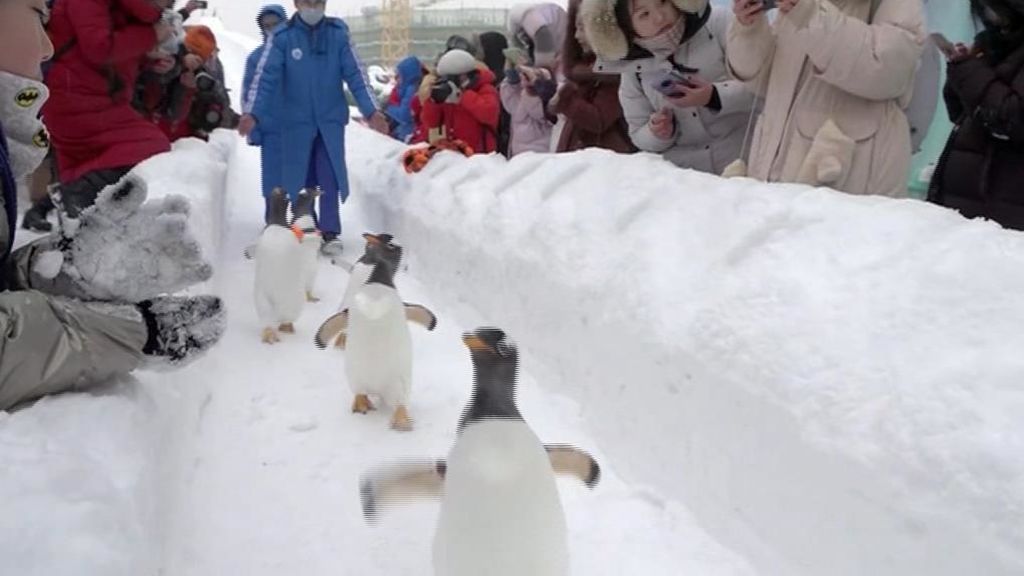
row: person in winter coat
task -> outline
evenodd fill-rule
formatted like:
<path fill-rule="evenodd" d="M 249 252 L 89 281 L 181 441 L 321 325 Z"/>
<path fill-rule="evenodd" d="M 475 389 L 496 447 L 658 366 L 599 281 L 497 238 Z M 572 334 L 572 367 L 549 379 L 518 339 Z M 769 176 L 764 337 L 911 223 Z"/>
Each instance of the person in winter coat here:
<path fill-rule="evenodd" d="M 479 59 L 483 61 L 494 76 L 494 86 L 499 87 L 504 80 L 506 61 L 504 53 L 509 44 L 507 39 L 503 33 L 495 31 L 488 31 L 480 34 L 477 39 L 477 44 L 479 48 Z M 499 115 L 499 122 L 497 132 L 498 143 L 497 148 L 498 153 L 507 157 L 509 153 L 509 145 L 511 137 L 511 117 L 507 110 L 502 106 Z"/>
<path fill-rule="evenodd" d="M 270 224 L 271 210 L 270 200 L 273 189 L 283 185 L 283 153 L 281 149 L 281 133 L 276 121 L 276 112 L 283 107 L 283 90 L 279 85 L 274 96 L 276 104 L 270 107 L 258 125 L 250 133 L 246 141 L 251 145 L 260 147 L 261 165 L 261 188 L 265 203 L 264 220 L 265 224 Z M 261 45 L 252 51 L 247 57 L 242 86 L 242 110 L 250 109 L 252 103 L 248 99 L 252 93 L 252 82 L 259 62 L 267 45 L 268 38 L 276 28 L 288 19 L 285 8 L 276 4 L 267 4 L 257 14 L 256 20 L 264 41 Z"/>
<path fill-rule="evenodd" d="M 513 46 L 524 50 L 528 55 L 527 60 L 534 66 L 555 70 L 560 68 L 559 56 L 563 46 L 568 20 L 566 12 L 561 6 L 551 3 L 516 5 L 510 10 L 508 27 Z"/>
<path fill-rule="evenodd" d="M 509 51 L 510 61 L 500 91 L 503 106 L 510 114 L 510 134 L 509 157 L 528 151 L 543 153 L 553 150 L 552 134 L 558 119 L 557 115 L 548 110 L 548 104 L 556 92 L 561 79 L 561 51 L 565 42 L 567 19 L 565 11 L 557 5 L 546 3 L 514 9 L 510 13 L 509 27 L 516 49 Z"/>
<path fill-rule="evenodd" d="M 582 9 L 586 34 L 596 55 L 609 64 L 597 67 L 601 71 L 621 72 L 620 100 L 633 142 L 638 149 L 659 154 L 677 166 L 718 174 L 740 157 L 745 128 L 755 101 L 740 81 L 729 80 L 726 69 L 725 40 L 731 16 L 727 11 L 715 10 L 704 0 L 584 0 Z"/>
<path fill-rule="evenodd" d="M 199 56 L 187 52 L 183 47 L 179 55 L 170 55 L 159 52 L 152 53 L 137 82 L 134 106 L 143 116 L 158 126 L 171 142 L 191 134 L 187 120 L 196 93 L 195 72 L 201 67 L 202 62 Z"/>
<path fill-rule="evenodd" d="M 557 91 L 557 84 L 553 73 L 546 68 L 529 66 L 524 63 L 507 70 L 505 79 L 500 88 L 501 103 L 505 109 L 509 111 L 511 124 L 510 132 L 509 158 L 525 152 L 550 153 L 552 139 L 552 132 L 557 120 L 556 116 L 548 110 L 548 104 Z"/>
<path fill-rule="evenodd" d="M 950 54 L 944 95 L 950 117 L 956 124 L 934 173 L 928 196 L 930 201 L 958 210 L 965 216 L 989 218 L 1008 228 L 1024 230 L 1024 0 L 971 0 L 971 11 L 984 28 L 970 48 L 960 45 Z"/>
<path fill-rule="evenodd" d="M 779 0 L 779 15 L 772 25 L 756 0 L 734 0 L 735 23 L 728 32 L 728 55 L 731 72 L 765 97 L 764 108 L 754 128 L 747 170 L 748 176 L 768 182 L 794 182 L 827 187 L 850 193 L 906 196 L 906 182 L 911 160 L 910 128 L 904 109 L 910 102 L 916 69 L 926 36 L 922 0 Z"/>
<path fill-rule="evenodd" d="M 217 341 L 224 329 L 224 313 L 219 299 L 209 296 L 157 296 L 211 277 L 209 266 L 200 260 L 196 244 L 183 227 L 159 231 L 139 226 L 139 205 L 145 197 L 144 184 L 131 178 L 102 196 L 83 216 L 84 225 L 58 242 L 56 238 L 46 238 L 12 252 L 17 204 L 16 181 L 33 171 L 46 154 L 48 141 L 38 114 L 49 94 L 41 79 L 40 63 L 54 52 L 42 24 L 49 15 L 45 0 L 4 0 L 0 2 L 0 197 L 3 209 L 0 218 L 0 410 L 9 410 L 46 395 L 90 389 L 149 362 L 179 367 L 198 357 Z M 90 255 L 75 248 L 80 242 L 107 253 L 98 257 L 118 259 L 126 281 L 90 277 L 75 263 Z M 171 212 L 167 203 L 159 211 L 162 217 L 182 221 L 188 206 L 179 202 Z M 55 257 L 58 271 L 43 263 Z M 138 238 L 141 229 L 154 238 Z M 135 257 L 118 258 L 136 249 Z"/>
<path fill-rule="evenodd" d="M 246 99 L 246 109 L 238 130 L 246 137 L 265 119 L 271 118 L 281 134 L 282 187 L 295 199 L 302 188 L 319 186 L 321 190 L 317 223 L 322 233 L 325 253 L 336 253 L 341 251 L 339 201 L 344 202 L 349 193 L 345 157 L 344 129 L 349 120 L 349 106 L 342 86 L 347 84 L 362 114 L 377 131 L 387 135 L 388 125 L 382 113 L 378 111 L 350 37 L 348 26 L 339 18 L 325 17 L 325 0 L 295 0 L 297 14 L 276 29 L 268 39 L 253 76 Z"/>
<path fill-rule="evenodd" d="M 489 153 L 497 150 L 497 129 L 500 105 L 498 93 L 493 84 L 493 76 L 486 66 L 477 62 L 471 53 L 456 49 L 448 52 L 442 56 L 437 65 L 436 76 L 430 86 L 429 94 L 421 94 L 423 105 L 421 115 L 424 125 L 431 134 L 427 138 L 432 142 L 439 138 L 464 141 L 478 153 Z"/>
<path fill-rule="evenodd" d="M 415 119 L 413 114 L 412 103 L 418 92 L 423 76 L 422 63 L 414 56 L 409 56 L 398 63 L 396 67 L 397 75 L 396 86 L 393 91 L 393 97 L 396 101 L 388 106 L 387 113 L 394 123 L 394 127 L 391 136 L 403 142 L 409 142 L 415 130 Z"/>
<path fill-rule="evenodd" d="M 169 141 L 157 126 L 143 118 L 132 106 L 135 85 L 148 53 L 160 43 L 173 38 L 174 29 L 162 19 L 162 11 L 149 0 L 63 0 L 55 3 L 48 29 L 57 52 L 46 77 L 50 97 L 43 111 L 57 152 L 61 205 L 67 216 L 74 218 L 86 207 L 90 206 L 101 189 L 119 180 L 133 167 L 144 160 L 170 149 Z"/>
<path fill-rule="evenodd" d="M 567 80 L 560 88 L 551 105 L 552 109 L 567 118 L 556 148 L 556 152 L 569 152 L 592 147 L 603 148 L 618 152 L 629 153 L 636 150 L 629 137 L 628 129 L 619 100 L 619 75 L 594 73 L 595 57 L 586 36 L 580 9 L 582 0 L 570 0 L 568 8 L 568 23 L 570 27 L 566 34 L 566 44 L 562 52 L 564 71 Z"/>

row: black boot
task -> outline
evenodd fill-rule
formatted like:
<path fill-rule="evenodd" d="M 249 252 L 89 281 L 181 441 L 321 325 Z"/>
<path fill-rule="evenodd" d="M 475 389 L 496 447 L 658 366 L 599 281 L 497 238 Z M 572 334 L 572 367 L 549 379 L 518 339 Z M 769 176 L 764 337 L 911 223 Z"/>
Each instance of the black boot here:
<path fill-rule="evenodd" d="M 226 315 L 221 299 L 215 296 L 204 295 L 195 297 L 185 296 L 164 296 L 141 302 L 138 306 L 146 323 L 149 336 L 143 352 L 156 361 L 149 366 L 178 368 L 189 364 L 211 348 L 221 337 L 226 327 Z"/>
<path fill-rule="evenodd" d="M 22 224 L 22 229 L 31 230 L 36 232 L 49 233 L 52 229 L 52 225 L 47 219 L 48 214 L 54 207 L 53 202 L 47 194 L 43 199 L 36 202 L 24 213 Z"/>

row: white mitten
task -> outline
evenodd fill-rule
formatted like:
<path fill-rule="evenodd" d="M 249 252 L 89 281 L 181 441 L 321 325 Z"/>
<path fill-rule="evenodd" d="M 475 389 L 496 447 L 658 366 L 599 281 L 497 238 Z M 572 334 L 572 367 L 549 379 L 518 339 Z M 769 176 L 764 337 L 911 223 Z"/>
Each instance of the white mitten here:
<path fill-rule="evenodd" d="M 67 295 L 93 300 L 137 302 L 180 290 L 212 277 L 213 267 L 202 257 L 200 245 L 188 229 L 189 202 L 187 198 L 174 195 L 148 202 L 146 184 L 140 177 L 130 174 L 118 182 L 101 191 L 94 205 L 83 211 L 78 219 L 68 221 L 57 246 L 62 263 L 58 270 L 54 264 L 57 259 L 53 251 L 38 253 L 33 262 L 35 273 L 49 279 Z"/>

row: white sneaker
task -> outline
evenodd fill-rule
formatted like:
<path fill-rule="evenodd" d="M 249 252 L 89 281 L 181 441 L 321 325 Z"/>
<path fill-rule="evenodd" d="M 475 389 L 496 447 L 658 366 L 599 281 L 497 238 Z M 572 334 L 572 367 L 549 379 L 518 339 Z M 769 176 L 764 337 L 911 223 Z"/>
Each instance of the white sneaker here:
<path fill-rule="evenodd" d="M 329 257 L 339 256 L 343 251 L 343 245 L 340 238 L 335 238 L 328 240 L 325 238 L 320 249 L 322 254 Z"/>

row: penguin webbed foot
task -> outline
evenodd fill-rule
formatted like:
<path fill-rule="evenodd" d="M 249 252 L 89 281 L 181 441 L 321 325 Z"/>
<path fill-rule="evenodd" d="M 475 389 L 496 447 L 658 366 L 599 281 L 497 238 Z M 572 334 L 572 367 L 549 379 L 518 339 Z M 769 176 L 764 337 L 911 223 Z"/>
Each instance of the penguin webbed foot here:
<path fill-rule="evenodd" d="M 279 332 L 289 334 L 295 334 L 295 329 L 294 324 L 290 322 L 286 323 L 279 324 L 278 330 Z"/>
<path fill-rule="evenodd" d="M 366 414 L 372 410 L 377 410 L 367 395 L 363 394 L 357 394 L 354 399 L 352 407 L 352 412 L 355 413 Z"/>
<path fill-rule="evenodd" d="M 266 344 L 273 344 L 281 341 L 277 333 L 273 328 L 268 327 L 263 329 L 261 337 L 262 342 Z"/>
<path fill-rule="evenodd" d="M 413 430 L 412 420 L 408 415 L 407 409 L 403 406 L 398 406 L 393 414 L 391 422 L 391 428 L 397 431 L 401 431 L 405 432 Z"/>

